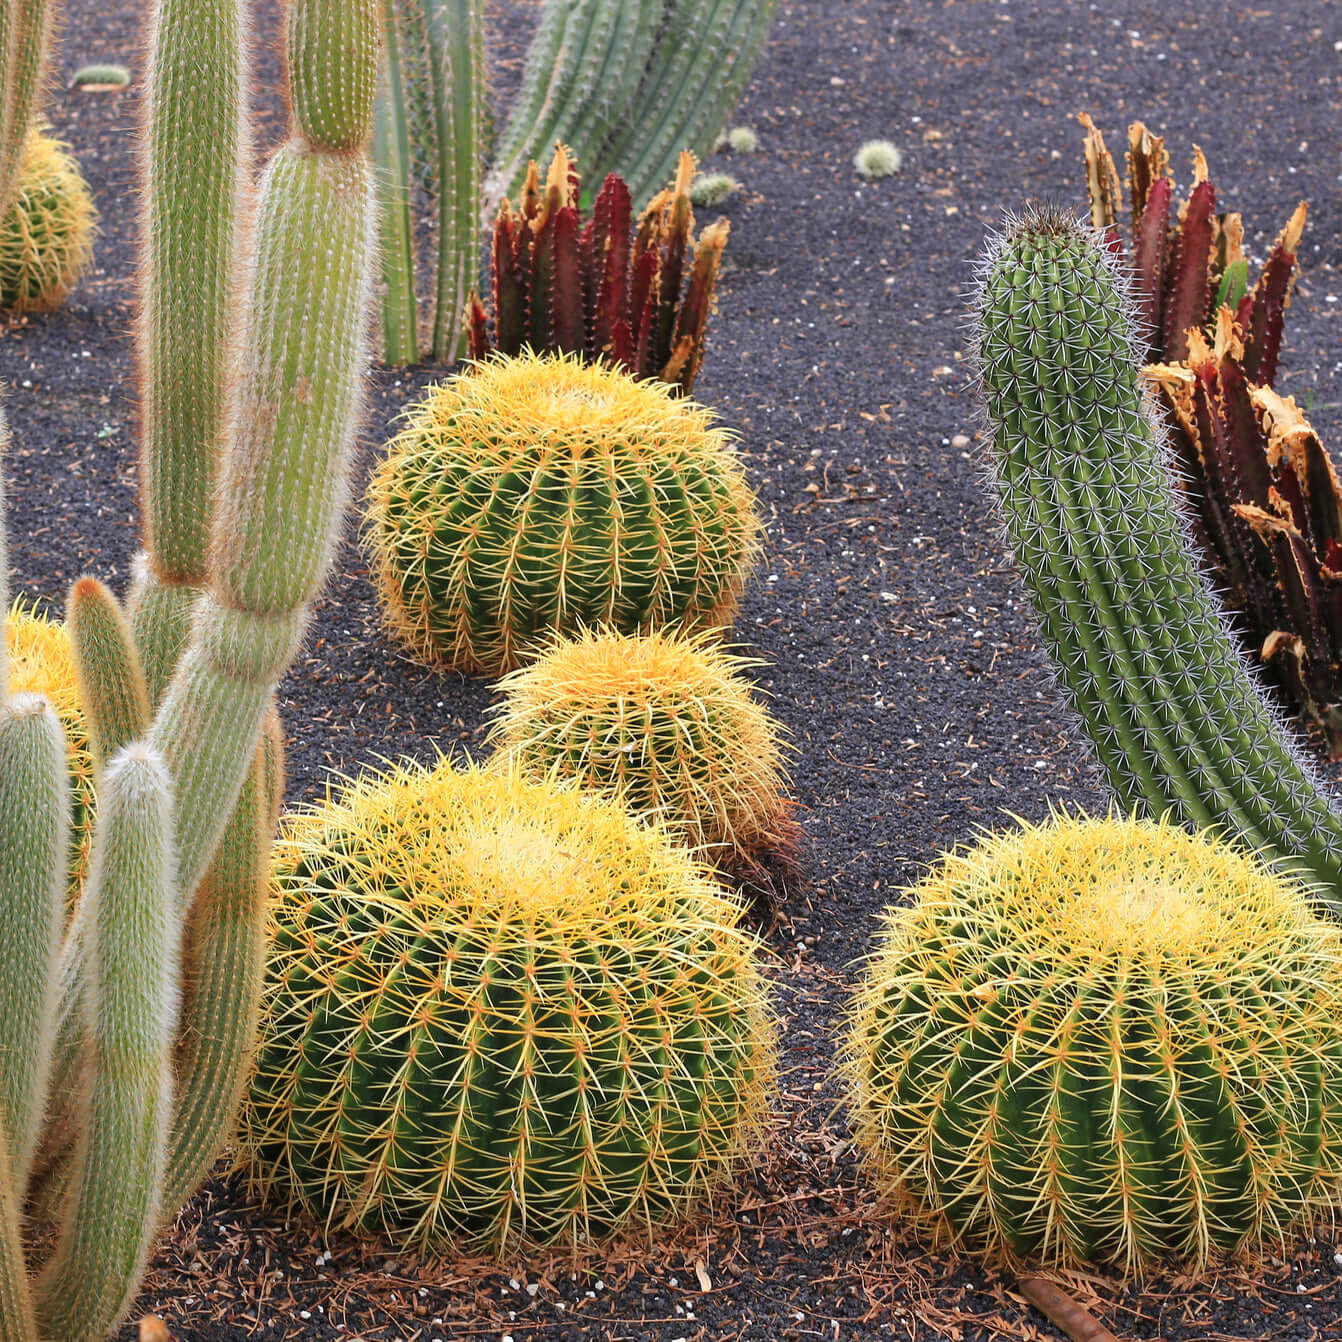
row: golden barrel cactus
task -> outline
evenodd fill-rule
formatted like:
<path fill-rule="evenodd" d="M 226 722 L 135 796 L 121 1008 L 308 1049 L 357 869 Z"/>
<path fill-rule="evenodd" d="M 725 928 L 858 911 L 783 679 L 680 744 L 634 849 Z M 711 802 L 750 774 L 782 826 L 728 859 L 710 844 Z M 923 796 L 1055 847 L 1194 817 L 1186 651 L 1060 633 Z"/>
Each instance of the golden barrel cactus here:
<path fill-rule="evenodd" d="M 20 159 L 18 187 L 14 203 L 0 221 L 0 306 L 19 310 L 47 308 L 58 304 L 90 263 L 97 216 L 88 187 L 67 145 L 39 129 L 32 129 L 25 142 Z"/>
<path fill-rule="evenodd" d="M 495 357 L 431 388 L 393 440 L 369 487 L 367 536 L 386 623 L 415 656 L 429 663 L 496 675 L 526 661 L 548 635 L 604 623 L 625 631 L 722 626 L 732 619 L 760 545 L 761 526 L 743 469 L 710 411 L 654 381 L 637 382 L 619 370 L 565 355 L 537 355 L 525 350 L 517 358 Z"/>
<path fill-rule="evenodd" d="M 302 1205 L 323 1221 L 382 1231 L 408 1244 L 460 1241 L 499 1253 L 519 1243 L 580 1243 L 675 1216 L 726 1179 L 756 1137 L 771 1087 L 775 1033 L 753 937 L 738 928 L 739 906 L 708 879 L 705 870 L 658 829 L 640 826 L 615 802 L 511 772 L 457 767 L 445 760 L 432 769 L 409 764 L 363 777 L 289 821 L 277 849 L 266 1010 L 244 1130 L 245 1160 L 262 1195 Z"/>
<path fill-rule="evenodd" d="M 800 833 L 787 792 L 782 729 L 752 693 L 744 672 L 760 663 L 724 651 L 709 633 L 658 632 L 634 636 L 605 628 L 555 640 L 533 664 L 514 671 L 499 684 L 504 694 L 490 737 L 498 752 L 533 775 L 576 779 L 585 788 L 612 790 L 639 816 L 657 818 L 729 881 L 777 912 L 800 877 Z"/>
<path fill-rule="evenodd" d="M 1271 1242 L 1342 1189 L 1342 930 L 1312 915 L 1303 889 L 1235 847 L 1169 823 L 1061 816 L 951 853 L 911 892 L 912 905 L 888 911 L 884 935 L 853 1006 L 842 1056 L 856 1133 L 880 1184 L 952 1237 L 994 1255 L 1062 1265 L 1095 1259 L 1133 1271 L 1166 1254 L 1203 1264 L 1213 1253 Z"/>

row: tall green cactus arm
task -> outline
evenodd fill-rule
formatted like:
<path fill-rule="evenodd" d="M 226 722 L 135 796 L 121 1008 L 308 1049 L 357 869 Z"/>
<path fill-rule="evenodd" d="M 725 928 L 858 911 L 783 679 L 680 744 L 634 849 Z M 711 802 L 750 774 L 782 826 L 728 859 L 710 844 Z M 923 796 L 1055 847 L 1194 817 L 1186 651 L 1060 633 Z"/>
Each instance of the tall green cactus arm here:
<path fill-rule="evenodd" d="M 456 359 L 463 350 L 467 298 L 477 276 L 481 227 L 482 157 L 486 129 L 485 70 L 483 47 L 483 0 L 422 0 L 427 30 L 426 37 L 434 97 L 438 156 L 439 220 L 436 301 L 433 332 L 433 355 L 439 361 Z"/>
<path fill-rule="evenodd" d="M 698 159 L 706 155 L 747 83 L 770 28 L 778 0 L 667 0 L 662 29 L 630 110 L 619 120 L 609 140 L 595 149 L 591 166 L 598 181 L 610 170 L 624 175 L 636 203 L 644 201 L 674 172 L 680 152 L 688 148 Z"/>
<path fill-rule="evenodd" d="M 241 0 L 158 0 L 153 13 L 147 99 L 145 174 L 141 226 L 144 247 L 137 343 L 143 413 L 140 470 L 145 555 L 132 605 L 151 692 L 156 702 L 185 644 L 194 599 L 206 580 L 211 499 L 226 435 L 237 329 L 237 279 L 246 219 L 240 203 L 251 174 L 242 67 L 245 6 Z"/>
<path fill-rule="evenodd" d="M 270 839 L 274 831 L 270 778 L 279 749 L 278 722 L 273 713 L 237 803 L 195 902 L 187 928 L 183 1015 L 177 1050 L 178 1089 L 165 1179 L 164 1210 L 174 1209 L 185 1203 L 204 1179 L 232 1133 L 255 1038 L 264 967 L 265 917 Z M 242 1012 L 228 1007 L 231 1000 L 244 1001 L 257 1009 Z"/>
<path fill-rule="evenodd" d="M 8 1124 L 8 1161 L 18 1189 L 23 1188 L 39 1138 L 55 1035 L 58 975 L 69 847 L 70 806 L 65 737 L 55 712 L 41 695 L 21 694 L 8 699 L 0 709 L 0 907 L 3 911 L 3 929 L 0 933 L 0 1110 Z"/>
<path fill-rule="evenodd" d="M 100 581 L 84 576 L 74 583 L 67 605 L 67 624 L 73 649 L 80 702 L 88 731 L 91 752 L 98 766 L 105 764 L 118 750 L 144 733 L 150 721 L 150 700 L 141 661 L 126 618 L 112 593 Z"/>
<path fill-rule="evenodd" d="M 248 337 L 235 438 L 222 475 L 212 541 L 213 584 L 200 603 L 193 640 L 157 714 L 148 739 L 168 760 L 176 785 L 178 888 L 189 900 L 214 850 L 249 765 L 270 693 L 295 653 L 337 535 L 347 491 L 345 477 L 359 411 L 376 216 L 371 169 L 363 149 L 371 131 L 377 36 L 376 0 L 292 0 L 289 22 L 290 52 L 304 51 L 312 33 L 329 23 L 347 56 L 326 66 L 326 86 L 307 57 L 292 82 L 294 135 L 274 156 L 261 189 Z"/>
<path fill-rule="evenodd" d="M 86 1065 L 89 1073 L 88 1110 L 78 1143 L 62 1237 L 37 1287 L 42 1336 L 49 1342 L 91 1342 L 111 1332 L 132 1300 L 159 1222 L 160 1192 L 171 1104 L 171 1047 L 177 1021 L 180 921 L 171 893 L 171 785 L 161 757 L 137 742 L 119 754 L 101 774 L 99 836 L 82 901 L 90 907 L 84 928 Z"/>
<path fill-rule="evenodd" d="M 7 1144 L 0 1142 L 0 1339 L 34 1339 L 38 1337 L 33 1298 L 29 1283 L 20 1226 L 21 1200 L 11 1167 Z"/>
<path fill-rule="evenodd" d="M 528 55 L 523 88 L 501 139 L 487 190 L 487 210 L 505 195 L 515 196 L 530 159 L 547 160 L 556 142 L 570 146 L 580 165 L 586 165 L 587 157 L 628 112 L 653 47 L 663 10 L 661 1 L 632 3 L 622 0 L 549 0 Z"/>
<path fill-rule="evenodd" d="M 410 204 L 412 167 L 409 125 L 410 89 L 407 78 L 407 62 L 397 0 L 381 0 L 383 59 L 375 108 L 374 151 L 380 198 L 380 246 L 382 286 L 382 361 L 395 367 L 419 361 L 414 231 Z"/>
<path fill-rule="evenodd" d="M 1132 297 L 1101 237 L 1061 211 L 1035 210 L 1009 225 L 986 259 L 978 302 L 980 374 L 1007 529 L 1064 690 L 1087 732 L 1121 804 L 1158 816 L 1168 811 L 1184 824 L 1214 827 L 1242 839 L 1311 880 L 1320 906 L 1342 913 L 1342 827 L 1255 686 L 1223 627 L 1217 606 L 1190 555 L 1156 431 L 1140 386 L 1131 319 Z"/>
<path fill-rule="evenodd" d="M 0 217 L 4 216 L 13 202 L 18 184 L 18 167 L 24 143 L 35 118 L 46 73 L 46 57 L 53 17 L 53 6 L 49 0 L 7 0 L 0 12 L 0 93 Z"/>

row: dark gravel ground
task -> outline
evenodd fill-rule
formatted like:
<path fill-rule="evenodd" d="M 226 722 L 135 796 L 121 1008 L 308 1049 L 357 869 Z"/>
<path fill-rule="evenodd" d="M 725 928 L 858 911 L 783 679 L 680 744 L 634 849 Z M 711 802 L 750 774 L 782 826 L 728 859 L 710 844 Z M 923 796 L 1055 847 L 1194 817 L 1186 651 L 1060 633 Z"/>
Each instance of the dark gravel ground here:
<path fill-rule="evenodd" d="M 797 743 L 796 786 L 812 848 L 813 883 L 775 944 L 787 1063 L 776 1136 L 760 1165 L 701 1224 L 582 1263 L 551 1259 L 504 1264 L 391 1260 L 338 1236 L 325 1244 L 311 1226 L 270 1221 L 227 1181 L 214 1182 L 164 1239 L 140 1310 L 161 1312 L 179 1339 L 385 1338 L 708 1339 L 1053 1336 L 1002 1278 L 929 1251 L 883 1210 L 856 1173 L 827 1073 L 837 1009 L 883 905 L 940 851 L 1009 812 L 1040 819 L 1052 804 L 1104 806 L 1094 770 L 1053 695 L 1024 599 L 979 479 L 963 293 L 985 233 L 1030 195 L 1083 203 L 1077 110 L 1089 110 L 1118 146 L 1127 121 L 1140 117 L 1167 136 L 1179 171 L 1200 142 L 1225 201 L 1244 210 L 1250 245 L 1259 256 L 1299 197 L 1312 205 L 1280 388 L 1306 403 L 1326 441 L 1342 442 L 1342 195 L 1337 128 L 1342 111 L 1342 11 L 1326 0 L 1266 0 L 1255 8 L 1119 0 L 1084 7 L 1061 0 L 787 0 L 735 123 L 756 128 L 760 152 L 714 160 L 745 183 L 723 210 L 734 222 L 708 361 L 696 391 L 738 434 L 769 522 L 770 548 L 737 631 L 772 667 L 760 680 Z M 134 406 L 130 345 L 135 89 L 118 95 L 56 91 L 49 116 L 78 151 L 104 214 L 97 269 L 61 311 L 0 326 L 0 373 L 11 383 L 10 538 L 16 589 L 61 605 L 67 585 L 85 569 L 121 585 L 134 544 Z M 328 769 L 478 742 L 489 684 L 428 673 L 399 657 L 380 633 L 364 561 L 353 541 L 343 546 L 306 655 L 283 688 L 294 802 L 316 794 Z M 1342 1329 L 1342 1241 L 1328 1233 L 1291 1243 L 1276 1261 L 1227 1264 L 1199 1281 L 1166 1275 L 1129 1289 L 1102 1275 L 1069 1277 L 1069 1287 L 1125 1338 L 1324 1338 Z M 68 0 L 61 72 L 93 59 L 124 59 L 139 76 L 138 4 Z M 378 372 L 372 379 L 364 471 L 396 414 L 431 374 Z M 496 5 L 497 92 L 507 94 L 531 6 Z M 857 144 L 887 136 L 906 154 L 900 175 L 866 185 L 850 169 Z M 261 6 L 260 80 L 277 87 L 269 4 Z M 263 139 L 281 125 L 273 96 L 263 110 Z"/>

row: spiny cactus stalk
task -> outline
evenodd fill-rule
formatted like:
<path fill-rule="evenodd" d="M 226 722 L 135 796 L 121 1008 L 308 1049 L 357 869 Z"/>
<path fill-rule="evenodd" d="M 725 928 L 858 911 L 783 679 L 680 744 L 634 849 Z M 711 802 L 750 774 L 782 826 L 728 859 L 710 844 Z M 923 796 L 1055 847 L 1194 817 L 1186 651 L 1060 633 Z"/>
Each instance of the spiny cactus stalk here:
<path fill-rule="evenodd" d="M 681 153 L 687 150 L 700 160 L 709 152 L 744 91 L 772 24 L 778 0 L 664 0 L 656 40 L 629 110 L 606 125 L 603 139 L 589 149 L 584 158 L 599 179 L 614 170 L 622 173 L 636 202 L 644 199 L 675 172 Z M 555 137 L 581 147 L 582 137 L 562 124 L 555 128 Z"/>
<path fill-rule="evenodd" d="M 1201 1267 L 1213 1253 L 1270 1244 L 1331 1201 L 1342 1186 L 1342 932 L 1310 913 L 1303 890 L 1232 845 L 1167 823 L 1063 816 L 950 854 L 911 892 L 912 906 L 888 910 L 884 934 L 852 1007 L 842 1060 L 857 1138 L 881 1184 L 952 1237 L 988 1254 L 1060 1265 L 1102 1260 L 1132 1272 L 1170 1253 Z"/>
<path fill-rule="evenodd" d="M 70 849 L 67 861 L 66 901 L 72 908 L 87 871 L 96 811 L 94 788 L 95 756 L 77 680 L 76 663 L 66 626 L 43 616 L 20 599 L 12 605 L 5 623 L 9 663 L 9 694 L 39 696 L 54 710 L 63 739 L 70 804 Z"/>
<path fill-rule="evenodd" d="M 620 371 L 571 357 L 526 353 L 515 359 L 498 357 L 434 386 L 412 410 L 369 484 L 366 536 L 387 627 L 416 657 L 431 664 L 497 675 L 534 656 L 545 637 L 603 623 L 624 630 L 715 627 L 730 623 L 758 551 L 760 528 L 753 494 L 712 413 L 655 382 L 636 382 Z"/>
<path fill-rule="evenodd" d="M 505 199 L 495 222 L 492 247 L 493 338 L 489 335 L 490 315 L 472 292 L 468 312 L 470 358 L 481 361 L 494 351 L 513 356 L 525 349 L 573 353 L 604 360 L 641 378 L 657 378 L 689 395 L 702 365 L 707 323 L 730 224 L 720 219 L 695 238 L 691 197 L 695 160 L 683 153 L 675 181 L 653 199 L 641 215 L 631 243 L 631 194 L 618 175 L 608 175 L 595 201 L 592 218 L 583 226 L 579 204 L 581 186 L 576 159 L 560 144 L 552 159 L 542 188 L 536 163 L 531 163 L 517 209 Z"/>
<path fill-rule="evenodd" d="M 17 194 L 20 175 L 20 163 L 28 136 L 36 123 L 47 73 L 47 57 L 55 6 L 50 0 L 9 0 L 0 11 L 0 220 L 7 214 Z"/>
<path fill-rule="evenodd" d="M 1139 384 L 1132 298 L 1103 236 L 1057 210 L 1034 210 L 1010 222 L 987 256 L 977 305 L 980 373 L 994 463 L 1010 540 L 1035 605 L 1058 676 L 1122 805 L 1241 838 L 1252 848 L 1301 872 L 1321 906 L 1342 914 L 1342 827 L 1245 670 L 1186 541 L 1157 430 Z"/>
<path fill-rule="evenodd" d="M 12 204 L 0 220 L 0 306 L 20 311 L 46 309 L 58 305 L 90 264 L 97 217 L 89 190 L 67 145 L 36 128 L 28 133 L 19 162 L 17 188 Z"/>
<path fill-rule="evenodd" d="M 718 204 L 740 189 L 741 184 L 736 178 L 727 173 L 715 172 L 697 175 L 691 183 L 689 190 L 690 201 L 695 205 L 705 208 Z"/>
<path fill-rule="evenodd" d="M 773 1077 L 773 1026 L 754 939 L 737 927 L 740 910 L 663 831 L 638 824 L 618 803 L 507 772 L 459 770 L 445 760 L 432 769 L 409 765 L 360 779 L 288 822 L 277 850 L 265 1023 L 244 1126 L 245 1162 L 263 1196 L 300 1204 L 322 1223 L 380 1230 L 411 1246 L 461 1242 L 500 1254 L 520 1244 L 585 1244 L 629 1226 L 647 1227 L 681 1214 L 728 1178 L 757 1136 Z"/>
<path fill-rule="evenodd" d="M 52 748 L 39 755 L 0 748 L 0 905 L 33 910 L 6 940 L 0 971 L 5 1027 L 21 1035 L 3 1048 L 8 1181 L 0 1202 L 0 1339 L 93 1342 L 114 1330 L 133 1297 L 154 1234 L 216 1157 L 230 1129 L 259 1005 L 263 872 L 280 783 L 272 729 L 256 748 L 274 686 L 294 655 L 338 527 L 357 412 L 373 249 L 374 200 L 368 159 L 377 37 L 375 0 L 290 0 L 287 17 L 291 130 L 261 182 L 253 246 L 240 202 L 251 196 L 242 122 L 242 5 L 236 0 L 158 0 L 147 91 L 144 290 L 140 326 L 147 543 L 127 615 L 103 586 L 84 578 L 71 595 L 72 647 L 90 744 L 99 759 L 99 814 L 84 893 L 63 936 L 67 838 L 55 798 L 66 785 L 66 754 L 52 711 L 31 695 L 10 696 L 0 708 L 0 724 L 51 723 Z M 54 1216 L 41 1274 L 31 1276 L 18 1223 L 28 1196 Z M 19 4 L 5 7 L 2 37 L 8 43 Z"/>
<path fill-rule="evenodd" d="M 1202 151 L 1195 149 L 1192 190 L 1176 211 L 1165 143 L 1139 122 L 1130 126 L 1127 176 L 1132 238 L 1128 251 L 1150 369 L 1174 453 L 1177 476 L 1192 512 L 1192 536 L 1230 613 L 1234 630 L 1290 704 L 1300 706 L 1322 731 L 1331 757 L 1342 758 L 1342 605 L 1337 600 L 1328 549 L 1342 504 L 1325 452 L 1293 406 L 1288 413 L 1272 392 L 1307 209 L 1302 201 L 1284 226 L 1252 287 L 1243 250 L 1243 226 L 1239 213 L 1217 213 L 1216 195 Z M 1083 113 L 1087 175 L 1093 220 L 1121 256 L 1119 176 L 1100 132 Z M 1295 451 L 1283 450 L 1288 440 L 1302 445 Z"/>
<path fill-rule="evenodd" d="M 572 639 L 556 638 L 535 662 L 506 676 L 497 687 L 503 695 L 489 738 L 498 756 L 534 776 L 577 780 L 584 788 L 616 793 L 637 816 L 657 819 L 717 872 L 777 919 L 801 878 L 801 834 L 788 799 L 782 728 L 753 696 L 745 672 L 763 663 L 722 651 L 713 633 L 628 635 L 609 630 L 589 630 Z"/>

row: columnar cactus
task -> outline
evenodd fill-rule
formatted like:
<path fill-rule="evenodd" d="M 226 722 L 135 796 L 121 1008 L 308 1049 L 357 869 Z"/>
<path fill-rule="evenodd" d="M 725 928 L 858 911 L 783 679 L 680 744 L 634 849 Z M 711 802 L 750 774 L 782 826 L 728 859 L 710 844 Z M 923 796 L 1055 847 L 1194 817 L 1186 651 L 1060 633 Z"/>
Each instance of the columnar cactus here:
<path fill-rule="evenodd" d="M 1342 931 L 1310 913 L 1303 890 L 1235 847 L 1165 822 L 1059 816 L 1044 826 L 995 836 L 946 857 L 911 893 L 912 905 L 889 910 L 884 935 L 853 1006 L 842 1058 L 858 1140 L 882 1185 L 955 1238 L 993 1254 L 1063 1264 L 1099 1259 L 1132 1270 L 1170 1253 L 1202 1265 L 1211 1253 L 1272 1242 L 1342 1191 Z"/>
<path fill-rule="evenodd" d="M 13 694 L 0 710 L 0 893 L 11 927 L 0 972 L 0 1018 L 9 1034 L 0 1071 L 6 1121 L 0 1215 L 0 1339 L 89 1342 L 110 1333 L 131 1303 L 152 1237 L 217 1156 L 237 1103 L 258 1007 L 264 864 L 280 786 L 273 727 L 258 746 L 274 686 L 295 653 L 339 523 L 358 405 L 373 246 L 374 198 L 364 147 L 370 133 L 377 38 L 375 0 L 290 0 L 287 21 L 292 130 L 261 181 L 252 264 L 242 200 L 247 198 L 240 0 L 158 0 L 149 80 L 144 287 L 140 326 L 147 547 L 126 614 L 102 585 L 82 578 L 71 597 L 71 644 L 98 777 L 99 816 L 84 894 L 63 938 L 68 811 L 65 748 L 55 716 L 39 697 Z M 68 1192 L 58 1205 L 53 1248 L 38 1278 L 30 1281 L 18 1221 L 34 1169 L 55 1170 Z M 5 6 L 0 53 L 12 75 L 13 21 L 38 5 Z"/>
<path fill-rule="evenodd" d="M 636 815 L 657 819 L 727 880 L 777 916 L 799 880 L 801 834 L 787 796 L 782 729 L 752 693 L 744 672 L 760 663 L 722 651 L 712 634 L 687 635 L 673 632 L 628 635 L 609 630 L 587 630 L 573 638 L 556 638 L 532 665 L 514 671 L 497 686 L 504 695 L 489 737 L 499 756 L 534 776 L 577 780 L 584 788 L 615 792 Z"/>
<path fill-rule="evenodd" d="M 18 184 L 12 205 L 0 219 L 0 306 L 17 310 L 42 309 L 57 305 L 90 263 L 97 214 L 88 188 L 68 147 L 37 128 L 29 132 L 18 166 Z"/>
<path fill-rule="evenodd" d="M 0 14 L 0 217 L 7 213 L 17 193 L 20 161 L 28 135 L 36 120 L 46 75 L 47 54 L 55 6 L 48 0 L 8 0 Z"/>
<path fill-rule="evenodd" d="M 1306 875 L 1320 904 L 1342 913 L 1342 820 L 1334 814 L 1244 668 L 1201 573 L 1190 555 L 1157 432 L 1139 382 L 1130 293 L 1104 238 L 1059 210 L 1037 210 L 1011 222 L 986 259 L 978 305 L 981 382 L 1007 529 L 1063 687 L 1091 740 L 1121 804 L 1235 836 Z"/>
<path fill-rule="evenodd" d="M 570 356 L 537 356 L 528 351 L 515 360 L 499 357 L 433 387 L 415 408 L 370 481 L 367 536 L 386 623 L 414 655 L 428 663 L 496 674 L 534 656 L 538 640 L 602 622 L 625 630 L 717 626 L 730 622 L 759 546 L 760 522 L 743 470 L 706 408 L 673 396 L 669 387 Z"/>
<path fill-rule="evenodd" d="M 773 1027 L 753 939 L 736 926 L 740 910 L 663 831 L 638 824 L 618 803 L 506 771 L 459 770 L 445 760 L 432 769 L 410 765 L 363 777 L 287 823 L 277 853 L 265 1024 L 244 1125 L 245 1161 L 264 1195 L 301 1204 L 323 1222 L 379 1229 L 415 1246 L 457 1240 L 499 1253 L 519 1243 L 580 1243 L 677 1215 L 727 1178 L 758 1132 L 773 1073 Z"/>

